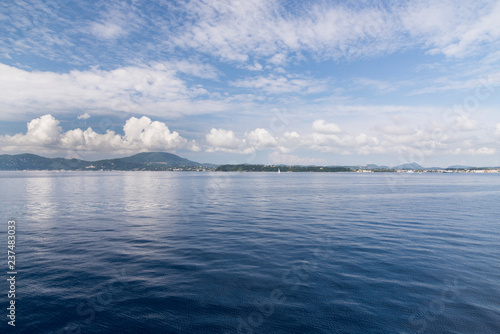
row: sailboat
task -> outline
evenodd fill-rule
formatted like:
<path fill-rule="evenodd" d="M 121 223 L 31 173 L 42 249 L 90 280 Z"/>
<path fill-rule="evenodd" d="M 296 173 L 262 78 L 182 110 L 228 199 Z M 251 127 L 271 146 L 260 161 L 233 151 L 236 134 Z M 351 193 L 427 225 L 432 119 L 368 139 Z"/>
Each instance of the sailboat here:
<path fill-rule="evenodd" d="M 279 167 L 277 173 L 280 173 L 280 169 Z"/>

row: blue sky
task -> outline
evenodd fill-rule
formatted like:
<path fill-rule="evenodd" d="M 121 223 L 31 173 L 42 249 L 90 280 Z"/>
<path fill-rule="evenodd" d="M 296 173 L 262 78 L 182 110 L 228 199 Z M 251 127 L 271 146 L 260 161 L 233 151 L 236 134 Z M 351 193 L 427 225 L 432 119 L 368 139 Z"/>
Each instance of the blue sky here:
<path fill-rule="evenodd" d="M 277 1 L 269 0 L 227 1 L 223 0 L 163 1 L 14 1 L 1 5 L 0 22 L 0 154 L 11 154 L 28 152 L 51 156 L 91 159 L 124 156 L 144 151 L 168 151 L 200 162 L 341 165 L 373 163 L 391 165 L 415 161 L 425 166 L 445 166 L 457 164 L 500 166 L 500 1 L 351 1 Z"/>

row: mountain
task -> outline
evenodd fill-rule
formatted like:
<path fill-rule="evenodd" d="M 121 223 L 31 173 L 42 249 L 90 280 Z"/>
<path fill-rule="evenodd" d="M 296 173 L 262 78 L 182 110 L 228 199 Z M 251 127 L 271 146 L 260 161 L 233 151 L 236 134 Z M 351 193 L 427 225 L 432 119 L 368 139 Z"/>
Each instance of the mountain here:
<path fill-rule="evenodd" d="M 201 164 L 178 156 L 173 154 L 162 152 L 144 152 L 128 157 L 113 159 L 107 159 L 95 161 L 88 161 L 76 159 L 52 158 L 43 157 L 33 154 L 5 155 L 0 155 L 0 170 L 102 170 L 168 170 L 179 169 L 188 170 L 199 169 L 200 167 L 207 168 L 215 168 L 217 165 L 209 164 Z"/>
<path fill-rule="evenodd" d="M 85 167 L 90 164 L 85 161 L 76 159 L 50 158 L 43 157 L 33 154 L 21 154 L 17 155 L 0 155 L 0 170 L 21 170 L 28 169 L 45 170 L 76 169 Z"/>
<path fill-rule="evenodd" d="M 361 168 L 366 169 L 389 169 L 389 167 L 384 165 L 380 166 L 381 165 L 371 164 L 367 164 L 364 166 L 360 166 Z"/>
<path fill-rule="evenodd" d="M 162 152 L 144 152 L 132 156 L 119 159 L 124 162 L 132 163 L 149 164 L 167 164 L 175 166 L 200 166 L 200 163 L 194 162 L 189 160 L 170 153 Z"/>
<path fill-rule="evenodd" d="M 393 169 L 410 170 L 424 170 L 427 168 L 423 167 L 417 163 L 413 162 L 414 163 L 409 163 L 400 165 L 393 167 Z"/>

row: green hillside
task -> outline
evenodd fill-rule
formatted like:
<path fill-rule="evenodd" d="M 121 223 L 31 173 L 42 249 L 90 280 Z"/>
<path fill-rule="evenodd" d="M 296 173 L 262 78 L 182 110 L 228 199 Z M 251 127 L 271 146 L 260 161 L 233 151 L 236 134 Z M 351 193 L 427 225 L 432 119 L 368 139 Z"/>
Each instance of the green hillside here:
<path fill-rule="evenodd" d="M 153 171 L 158 170 L 194 170 L 202 168 L 212 168 L 216 167 L 215 165 L 198 163 L 178 156 L 173 154 L 162 152 L 145 152 L 128 157 L 113 159 L 107 159 L 95 161 L 88 161 L 76 159 L 52 158 L 48 158 L 32 154 L 6 155 L 0 155 L 0 170 L 119 170 L 123 171 L 130 170 L 149 170 Z"/>

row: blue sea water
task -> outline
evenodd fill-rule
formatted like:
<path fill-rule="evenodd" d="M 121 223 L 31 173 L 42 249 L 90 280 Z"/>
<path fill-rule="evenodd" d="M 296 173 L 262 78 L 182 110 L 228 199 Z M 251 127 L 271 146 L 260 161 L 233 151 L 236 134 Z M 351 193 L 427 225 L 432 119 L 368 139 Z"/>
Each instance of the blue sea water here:
<path fill-rule="evenodd" d="M 1 172 L 0 177 L 0 227 L 0 243 L 7 254 L 7 220 L 14 217 L 17 222 L 16 266 L 16 329 L 7 325 L 7 282 L 0 299 L 2 309 L 0 331 L 28 333 L 500 333 L 500 175 L 474 174 L 236 173 L 155 172 Z"/>

